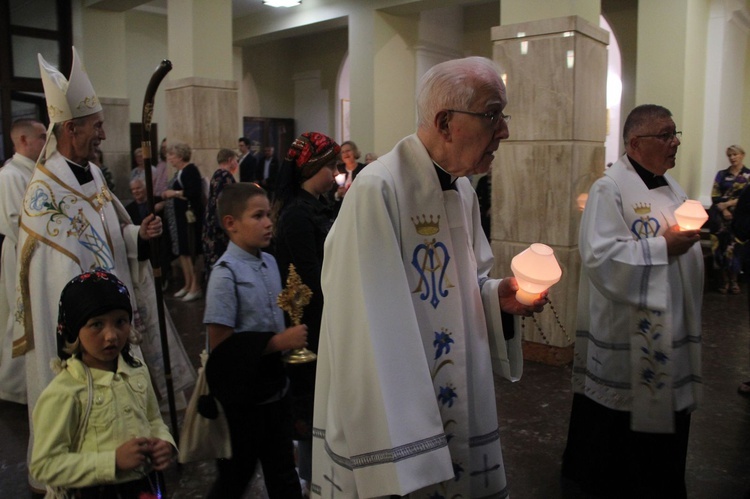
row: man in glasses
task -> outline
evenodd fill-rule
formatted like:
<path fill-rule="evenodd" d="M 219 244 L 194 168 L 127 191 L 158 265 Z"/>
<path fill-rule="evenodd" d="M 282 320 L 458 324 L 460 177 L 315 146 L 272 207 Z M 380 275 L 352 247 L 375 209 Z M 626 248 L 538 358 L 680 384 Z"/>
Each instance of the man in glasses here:
<path fill-rule="evenodd" d="M 326 241 L 321 283 L 325 297 L 318 361 L 313 438 L 313 491 L 324 497 L 346 498 L 403 495 L 418 491 L 419 497 L 506 497 L 508 493 L 501 451 L 492 370 L 493 362 L 507 378 L 518 379 L 521 360 L 520 335 L 514 335 L 512 324 L 503 329 L 503 313 L 529 315 L 544 308 L 546 294 L 529 307 L 515 301 L 516 279 L 487 279 L 493 262 L 491 249 L 483 232 L 476 196 L 466 175 L 488 172 L 501 140 L 509 137 L 506 90 L 494 64 L 486 58 L 474 57 L 437 64 L 421 78 L 417 101 L 419 129 L 362 171 L 344 199 L 344 205 Z"/>
<path fill-rule="evenodd" d="M 680 230 L 673 213 L 688 197 L 667 171 L 675 166 L 681 133 L 677 131 L 669 109 L 655 105 L 643 105 L 632 110 L 625 123 L 623 135 L 626 153 L 591 188 L 581 222 L 579 241 L 582 264 L 579 295 L 578 322 L 573 375 L 574 397 L 567 445 L 563 462 L 563 476 L 576 482 L 588 493 L 603 497 L 686 498 L 685 470 L 690 414 L 701 400 L 701 309 L 704 272 L 699 230 Z"/>

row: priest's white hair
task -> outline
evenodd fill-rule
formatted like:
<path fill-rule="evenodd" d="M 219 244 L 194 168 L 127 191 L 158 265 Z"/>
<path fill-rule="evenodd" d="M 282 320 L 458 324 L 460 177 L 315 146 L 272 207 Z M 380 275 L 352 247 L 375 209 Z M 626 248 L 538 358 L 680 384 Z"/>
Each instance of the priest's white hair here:
<path fill-rule="evenodd" d="M 422 128 L 431 126 L 435 115 L 442 110 L 451 109 L 470 110 L 475 93 L 483 83 L 495 81 L 503 85 L 494 62 L 484 57 L 473 56 L 465 58 L 450 60 L 436 65 L 429 69 L 420 79 L 417 100 L 418 126 Z"/>

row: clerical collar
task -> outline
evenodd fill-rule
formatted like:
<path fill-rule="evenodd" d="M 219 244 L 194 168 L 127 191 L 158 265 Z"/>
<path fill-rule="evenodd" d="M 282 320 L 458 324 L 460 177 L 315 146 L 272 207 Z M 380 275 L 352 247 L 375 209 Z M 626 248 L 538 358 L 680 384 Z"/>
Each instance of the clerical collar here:
<path fill-rule="evenodd" d="M 84 166 L 78 164 L 66 158 L 65 157 L 66 162 L 79 183 L 79 184 L 83 185 L 89 182 L 93 181 L 93 176 L 91 173 L 90 168 L 88 163 Z"/>
<path fill-rule="evenodd" d="M 645 168 L 628 155 L 628 157 L 635 170 L 648 188 L 650 190 L 669 185 L 663 175 L 656 175 Z"/>
<path fill-rule="evenodd" d="M 455 183 L 457 178 L 447 172 L 435 162 L 433 160 L 433 164 L 437 173 L 440 184 L 443 191 L 452 190 L 457 190 Z"/>

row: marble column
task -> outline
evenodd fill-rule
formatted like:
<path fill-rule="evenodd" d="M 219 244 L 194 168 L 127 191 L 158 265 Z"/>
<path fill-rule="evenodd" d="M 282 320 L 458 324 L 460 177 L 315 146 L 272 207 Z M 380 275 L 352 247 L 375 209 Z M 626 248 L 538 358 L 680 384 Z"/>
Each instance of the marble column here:
<path fill-rule="evenodd" d="M 168 0 L 168 53 L 174 67 L 165 84 L 167 119 L 166 135 L 169 142 L 186 142 L 193 150 L 192 162 L 196 164 L 204 176 L 209 176 L 217 169 L 216 154 L 220 148 L 235 148 L 241 132 L 237 130 L 238 116 L 238 84 L 234 78 L 232 36 L 232 9 L 231 0 Z"/>
<path fill-rule="evenodd" d="M 512 116 L 509 139 L 500 145 L 493 165 L 492 222 L 491 241 L 497 264 L 492 274 L 498 276 L 510 275 L 510 260 L 532 243 L 541 242 L 552 247 L 563 270 L 562 280 L 550 290 L 551 305 L 533 320 L 523 319 L 526 359 L 561 365 L 572 361 L 580 265 L 577 243 L 580 214 L 578 199 L 603 172 L 605 159 L 604 142 L 605 138 L 607 53 L 608 33 L 577 15 L 501 26 L 492 29 L 493 57 L 506 81 L 509 104 L 504 112 Z"/>
<path fill-rule="evenodd" d="M 132 165 L 130 139 L 130 122 L 129 118 L 130 100 L 128 96 L 126 82 L 126 58 L 123 51 L 125 46 L 125 13 L 106 11 L 95 8 L 81 7 L 73 18 L 80 24 L 80 31 L 86 36 L 76 37 L 74 43 L 82 58 L 87 72 L 102 105 L 104 116 L 104 127 L 107 137 L 101 144 L 104 162 L 112 174 L 115 185 L 114 193 L 121 200 L 130 199 L 129 181 Z M 113 54 L 122 54 L 122 57 L 113 57 Z"/>

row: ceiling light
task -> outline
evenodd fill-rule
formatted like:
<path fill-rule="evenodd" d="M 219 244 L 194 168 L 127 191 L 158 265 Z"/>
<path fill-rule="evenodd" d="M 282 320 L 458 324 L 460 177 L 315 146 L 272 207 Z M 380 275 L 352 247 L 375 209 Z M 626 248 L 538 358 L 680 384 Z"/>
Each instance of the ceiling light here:
<path fill-rule="evenodd" d="M 299 5 L 301 2 L 301 0 L 263 0 L 263 4 L 275 7 L 291 7 Z"/>

